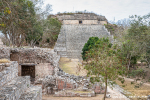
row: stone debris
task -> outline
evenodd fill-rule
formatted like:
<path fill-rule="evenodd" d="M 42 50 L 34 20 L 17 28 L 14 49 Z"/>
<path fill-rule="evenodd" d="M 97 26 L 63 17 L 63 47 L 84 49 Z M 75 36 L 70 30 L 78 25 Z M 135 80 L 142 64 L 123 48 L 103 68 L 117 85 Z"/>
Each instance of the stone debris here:
<path fill-rule="evenodd" d="M 150 100 L 150 95 L 148 95 L 147 100 Z"/>
<path fill-rule="evenodd" d="M 84 92 L 82 91 L 71 91 L 63 90 L 65 91 L 54 92 L 56 93 L 52 96 L 59 97 L 94 97 L 95 96 L 95 92 L 93 91 Z"/>

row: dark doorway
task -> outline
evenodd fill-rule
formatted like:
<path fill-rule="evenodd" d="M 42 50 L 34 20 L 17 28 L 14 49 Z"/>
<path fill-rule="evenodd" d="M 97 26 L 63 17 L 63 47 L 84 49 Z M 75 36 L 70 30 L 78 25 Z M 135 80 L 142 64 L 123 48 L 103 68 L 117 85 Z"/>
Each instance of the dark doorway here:
<path fill-rule="evenodd" d="M 82 24 L 82 21 L 79 21 L 79 24 Z"/>
<path fill-rule="evenodd" d="M 35 78 L 35 65 L 21 65 L 21 67 L 22 71 L 21 69 L 21 75 L 24 76 L 30 76 L 31 83 L 32 82 L 34 82 Z"/>

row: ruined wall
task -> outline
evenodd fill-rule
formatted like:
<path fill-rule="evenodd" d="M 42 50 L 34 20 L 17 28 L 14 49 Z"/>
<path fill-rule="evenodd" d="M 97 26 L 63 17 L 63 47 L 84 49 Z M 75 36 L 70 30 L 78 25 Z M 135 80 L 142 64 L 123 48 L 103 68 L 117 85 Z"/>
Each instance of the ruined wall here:
<path fill-rule="evenodd" d="M 63 20 L 63 24 L 79 24 L 79 20 Z"/>
<path fill-rule="evenodd" d="M 3 43 L 1 39 L 0 40 L 0 47 L 3 47 Z"/>
<path fill-rule="evenodd" d="M 18 76 L 18 64 L 15 60 L 15 62 L 9 62 L 11 63 L 7 65 L 10 65 L 6 67 L 6 65 L 4 63 L 0 64 L 0 67 L 3 67 L 3 69 L 0 73 L 0 88 L 2 86 L 13 79 Z"/>
<path fill-rule="evenodd" d="M 79 22 L 80 20 L 67 20 L 63 20 L 63 24 L 77 24 L 75 25 L 79 24 Z M 83 24 L 98 24 L 98 21 L 96 20 L 82 20 L 81 19 L 82 23 Z"/>
<path fill-rule="evenodd" d="M 18 61 L 19 66 L 18 67 L 18 74 L 20 77 L 21 73 L 21 65 L 27 65 L 25 64 L 29 65 L 27 64 L 31 65 L 34 64 L 35 66 L 35 76 L 36 80 L 38 78 L 42 78 L 48 75 L 53 75 L 54 73 L 54 68 L 59 66 L 58 64 L 60 57 L 61 56 L 58 56 L 56 52 L 53 51 L 55 50 L 50 49 L 34 48 L 25 48 L 27 49 L 23 48 L 21 49 L 17 48 L 13 48 L 15 49 L 11 49 L 11 54 L 10 59 L 13 61 Z"/>
<path fill-rule="evenodd" d="M 58 19 L 59 20 L 96 20 L 103 21 L 107 21 L 107 18 L 106 20 L 105 16 L 98 15 L 94 14 L 86 13 L 82 13 L 84 14 L 78 14 L 64 15 L 65 14 L 60 15 L 56 15 L 56 16 Z"/>
<path fill-rule="evenodd" d="M 0 59 L 7 58 L 5 59 L 10 59 L 10 48 L 2 47 L 0 47 Z"/>
<path fill-rule="evenodd" d="M 54 73 L 54 67 L 49 63 L 40 63 L 38 64 L 37 64 L 35 68 L 36 72 L 35 71 L 36 78 L 40 78 L 44 77 L 48 75 L 53 75 Z M 42 69 L 41 70 L 41 68 L 42 68 Z"/>
<path fill-rule="evenodd" d="M 98 24 L 98 21 L 96 20 L 82 20 L 82 23 L 85 24 Z"/>
<path fill-rule="evenodd" d="M 9 63 L 1 63 L 0 66 L 1 67 L 3 66 L 4 67 L 2 71 L 0 71 L 0 100 L 30 100 L 28 99 L 37 100 L 42 100 L 42 90 L 41 86 L 30 86 L 30 76 L 18 76 L 18 63 L 16 61 L 12 61 Z"/>
<path fill-rule="evenodd" d="M 101 26 L 102 25 L 107 24 L 107 21 L 100 21 Z"/>

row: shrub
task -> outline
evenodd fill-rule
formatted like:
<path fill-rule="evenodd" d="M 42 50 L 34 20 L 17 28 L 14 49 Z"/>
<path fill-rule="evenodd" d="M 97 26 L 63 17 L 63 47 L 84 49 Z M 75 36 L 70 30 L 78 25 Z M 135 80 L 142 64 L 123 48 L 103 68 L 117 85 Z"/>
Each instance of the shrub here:
<path fill-rule="evenodd" d="M 134 84 L 134 82 L 131 82 L 131 84 Z"/>
<path fill-rule="evenodd" d="M 87 40 L 87 44 L 86 42 L 82 50 L 82 57 L 84 61 L 86 59 L 85 55 L 87 51 L 88 52 L 94 45 L 95 47 L 96 42 L 100 39 L 97 37 L 90 37 L 88 41 Z"/>
<path fill-rule="evenodd" d="M 136 84 L 134 88 L 139 88 L 139 84 Z"/>
<path fill-rule="evenodd" d="M 121 80 L 122 85 L 125 81 L 126 80 Z"/>
<path fill-rule="evenodd" d="M 134 77 L 140 77 L 144 78 L 146 76 L 146 72 L 142 69 L 141 68 L 136 70 L 131 70 L 133 71 L 129 73 L 129 76 L 136 78 Z"/>

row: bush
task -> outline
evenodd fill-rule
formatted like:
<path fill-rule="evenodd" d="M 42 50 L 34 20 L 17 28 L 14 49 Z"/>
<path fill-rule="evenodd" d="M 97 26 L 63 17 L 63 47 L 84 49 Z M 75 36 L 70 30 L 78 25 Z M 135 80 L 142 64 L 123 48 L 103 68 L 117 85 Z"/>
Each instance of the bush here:
<path fill-rule="evenodd" d="M 122 85 L 125 81 L 126 80 L 121 80 Z"/>
<path fill-rule="evenodd" d="M 98 37 L 90 37 L 88 41 L 87 40 L 87 44 L 86 42 L 82 50 L 82 57 L 84 61 L 86 58 L 85 56 L 87 51 L 89 51 L 96 43 L 99 39 Z"/>
<path fill-rule="evenodd" d="M 134 88 L 139 88 L 139 84 L 136 84 Z"/>
<path fill-rule="evenodd" d="M 142 69 L 141 68 L 136 70 L 131 70 L 133 71 L 129 73 L 129 76 L 136 78 L 134 77 L 140 77 L 144 78 L 146 76 L 146 72 Z"/>
<path fill-rule="evenodd" d="M 131 84 L 134 84 L 134 82 L 131 82 Z"/>

